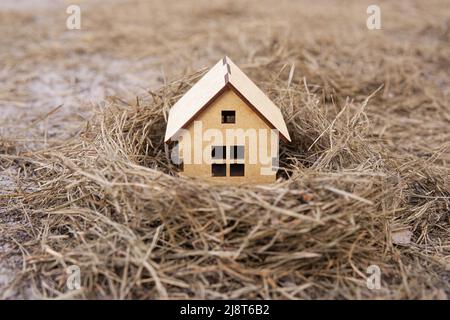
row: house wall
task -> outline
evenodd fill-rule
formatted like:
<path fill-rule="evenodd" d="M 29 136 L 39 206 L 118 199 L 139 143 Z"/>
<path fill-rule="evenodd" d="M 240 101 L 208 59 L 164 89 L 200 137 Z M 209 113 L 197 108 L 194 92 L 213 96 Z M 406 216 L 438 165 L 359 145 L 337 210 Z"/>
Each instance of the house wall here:
<path fill-rule="evenodd" d="M 278 155 L 278 139 L 270 136 L 271 131 L 269 126 L 230 88 L 228 88 L 207 107 L 196 116 L 195 120 L 188 125 L 184 134 L 181 134 L 182 138 L 180 145 L 180 154 L 184 162 L 182 175 L 206 179 L 210 181 L 219 183 L 246 184 L 253 184 L 274 182 L 276 178 L 276 171 L 271 170 L 272 166 L 272 156 Z M 244 139 L 244 143 L 231 143 L 212 141 L 204 141 L 201 136 L 208 132 L 208 129 L 215 129 L 220 131 L 226 140 L 226 129 L 242 129 L 244 133 L 250 134 L 255 133 L 256 139 L 252 139 L 248 136 Z M 202 162 L 202 157 L 201 152 L 204 150 L 207 160 L 216 163 L 226 163 L 227 177 L 213 177 L 211 171 L 211 163 L 194 163 L 197 156 L 197 162 Z M 227 160 L 215 160 L 211 159 L 211 145 L 227 145 Z M 229 160 L 229 145 L 244 145 L 245 149 L 244 160 Z M 234 163 L 245 163 L 245 175 L 242 177 L 230 176 L 229 162 Z M 235 110 L 236 114 L 236 119 L 234 124 L 221 124 L 221 114 L 222 110 Z M 261 168 L 266 168 L 271 174 L 261 174 Z M 261 130 L 266 132 L 266 137 L 259 137 Z M 265 157 L 260 157 L 260 152 L 264 153 Z M 256 163 L 250 163 L 252 159 L 257 160 Z M 260 158 L 267 162 L 261 164 Z"/>

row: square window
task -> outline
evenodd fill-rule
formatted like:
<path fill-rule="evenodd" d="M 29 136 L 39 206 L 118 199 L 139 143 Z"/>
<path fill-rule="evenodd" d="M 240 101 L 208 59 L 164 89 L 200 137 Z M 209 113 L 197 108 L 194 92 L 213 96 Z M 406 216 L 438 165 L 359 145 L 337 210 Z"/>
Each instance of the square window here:
<path fill-rule="evenodd" d="M 230 176 L 244 176 L 245 172 L 245 165 L 243 164 L 230 164 Z"/>
<path fill-rule="evenodd" d="M 224 123 L 235 123 L 235 111 L 233 110 L 223 110 L 221 116 L 221 122 Z"/>
<path fill-rule="evenodd" d="M 245 147 L 243 146 L 230 146 L 230 159 L 244 159 L 244 153 Z"/>
<path fill-rule="evenodd" d="M 212 164 L 212 175 L 213 177 L 226 176 L 226 164 Z"/>
<path fill-rule="evenodd" d="M 211 158 L 214 159 L 226 159 L 226 146 L 212 146 L 211 153 Z"/>

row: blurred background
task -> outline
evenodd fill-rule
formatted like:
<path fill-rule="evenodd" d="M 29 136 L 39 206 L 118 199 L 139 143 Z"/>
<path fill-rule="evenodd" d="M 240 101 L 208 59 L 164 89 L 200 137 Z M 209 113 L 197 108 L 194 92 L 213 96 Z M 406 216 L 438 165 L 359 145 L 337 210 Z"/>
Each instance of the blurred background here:
<path fill-rule="evenodd" d="M 0 4 L 0 84 L 0 119 L 3 133 L 12 130 L 39 115 L 44 114 L 63 104 L 52 119 L 71 116 L 71 124 L 86 117 L 92 104 L 101 104 L 106 96 L 115 95 L 128 98 L 155 88 L 185 73 L 210 66 L 226 54 L 250 73 L 252 63 L 283 58 L 285 65 L 296 63 L 296 75 L 311 76 L 307 80 L 325 79 L 332 86 L 338 87 L 333 76 L 347 77 L 346 82 L 357 78 L 358 91 L 365 95 L 388 78 L 381 73 L 381 66 L 391 65 L 407 72 L 408 64 L 414 63 L 418 53 L 422 56 L 420 72 L 448 93 L 448 61 L 431 55 L 447 47 L 449 39 L 449 1 L 376 1 L 381 10 L 381 30 L 369 30 L 366 25 L 368 7 L 374 1 L 297 1 L 293 0 L 221 1 L 98 0 L 80 1 L 45 0 L 2 0 Z M 78 5 L 80 9 L 81 30 L 68 30 L 66 23 L 70 15 L 66 11 L 70 5 Z M 49 137 L 67 133 L 67 123 L 62 129 L 59 121 L 52 121 L 47 133 Z M 376 80 L 377 84 L 367 85 L 368 80 Z"/>

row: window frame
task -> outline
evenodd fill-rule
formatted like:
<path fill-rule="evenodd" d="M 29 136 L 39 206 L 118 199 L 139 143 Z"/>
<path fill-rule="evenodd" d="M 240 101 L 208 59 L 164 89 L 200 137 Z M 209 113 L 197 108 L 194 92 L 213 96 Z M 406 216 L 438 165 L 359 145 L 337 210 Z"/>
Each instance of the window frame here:
<path fill-rule="evenodd" d="M 236 111 L 234 110 L 221 110 L 221 124 L 236 124 Z M 232 117 L 232 121 L 233 122 L 229 121 L 226 120 L 230 118 L 228 117 Z"/>

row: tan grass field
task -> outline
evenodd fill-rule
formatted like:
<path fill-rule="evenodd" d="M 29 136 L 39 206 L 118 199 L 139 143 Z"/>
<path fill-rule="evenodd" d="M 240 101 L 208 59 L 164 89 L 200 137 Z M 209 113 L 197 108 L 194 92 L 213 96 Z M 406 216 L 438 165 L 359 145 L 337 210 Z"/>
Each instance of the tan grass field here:
<path fill-rule="evenodd" d="M 2 0 L 0 10 L 0 298 L 165 299 L 195 298 L 216 299 L 449 299 L 450 291 L 450 1 L 376 1 L 381 9 L 382 30 L 369 30 L 366 25 L 368 1 L 140 1 L 48 1 Z M 180 178 L 170 162 L 163 141 L 168 110 L 200 76 L 226 54 L 282 109 L 293 143 L 281 145 L 281 169 L 276 184 L 261 186 L 212 186 L 200 181 Z M 66 29 L 67 5 L 80 4 L 82 16 L 81 30 Z M 81 269 L 81 289 L 71 290 L 67 287 L 67 268 L 74 265 Z M 367 267 L 377 264 L 381 272 L 381 288 L 367 288 Z"/>

